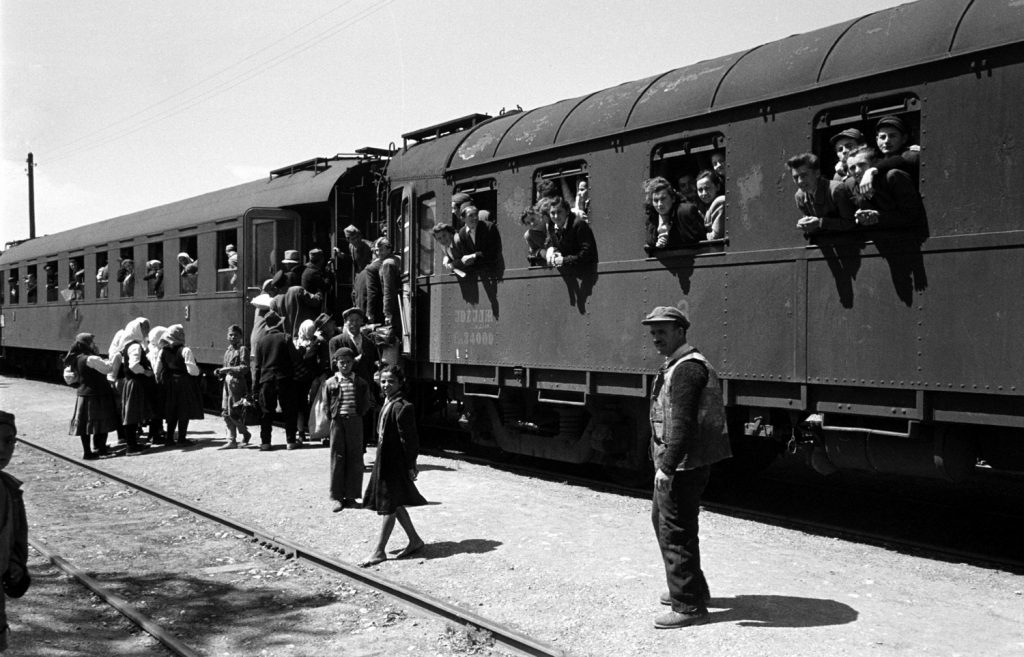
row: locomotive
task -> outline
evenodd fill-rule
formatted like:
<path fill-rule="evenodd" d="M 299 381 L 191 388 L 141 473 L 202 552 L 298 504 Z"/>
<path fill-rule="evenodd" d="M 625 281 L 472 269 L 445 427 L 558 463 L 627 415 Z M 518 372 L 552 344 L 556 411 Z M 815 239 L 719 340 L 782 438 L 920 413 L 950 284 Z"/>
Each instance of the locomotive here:
<path fill-rule="evenodd" d="M 422 422 L 465 429 L 472 444 L 563 462 L 600 464 L 616 475 L 647 469 L 647 401 L 660 362 L 638 322 L 653 305 L 686 305 L 692 318 L 689 338 L 720 371 L 737 467 L 757 468 L 785 452 L 824 472 L 845 469 L 962 481 L 982 462 L 996 469 L 1024 470 L 1024 348 L 1014 336 L 1024 320 L 1024 299 L 1014 283 L 1024 275 L 1024 130 L 1013 101 L 1024 89 L 1024 6 L 1003 0 L 922 0 L 529 111 L 471 115 L 404 134 L 401 146 L 314 160 L 273 172 L 269 179 L 26 242 L 0 255 L 4 283 L 2 341 L 6 357 L 37 363 L 39 353 L 63 349 L 80 327 L 107 336 L 138 314 L 164 324 L 183 322 L 200 363 L 216 366 L 223 326 L 253 323 L 248 303 L 286 248 L 331 247 L 346 224 L 390 237 L 403 263 L 403 294 L 395 355 L 410 372 Z M 918 188 L 927 212 L 926 226 L 909 229 L 873 228 L 807 237 L 799 230 L 787 157 L 811 150 L 831 168 L 829 138 L 850 127 L 872 136 L 878 119 L 892 116 L 906 124 L 920 146 Z M 710 168 L 712 155 L 725 158 L 725 237 L 651 256 L 644 249 L 643 181 Z M 595 266 L 551 268 L 528 262 L 519 215 L 537 201 L 540 185 L 554 186 L 570 199 L 582 180 L 590 187 L 589 221 L 601 257 Z M 443 267 L 431 228 L 448 217 L 454 195 L 465 194 L 490 215 L 501 237 L 501 262 L 495 270 L 456 277 Z M 112 278 L 105 295 L 89 288 L 99 268 L 128 258 L 140 262 L 191 249 L 201 263 L 197 291 L 184 293 L 172 274 L 163 297 L 118 295 Z M 85 294 L 27 297 L 24 280 L 52 275 L 58 293 L 84 268 Z M 227 243 L 239 245 L 237 271 L 222 258 Z"/>

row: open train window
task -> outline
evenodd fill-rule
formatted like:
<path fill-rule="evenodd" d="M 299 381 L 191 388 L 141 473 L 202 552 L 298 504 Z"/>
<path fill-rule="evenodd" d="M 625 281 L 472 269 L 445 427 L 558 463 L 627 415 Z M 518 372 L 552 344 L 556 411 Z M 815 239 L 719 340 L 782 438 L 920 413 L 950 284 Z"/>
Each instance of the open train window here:
<path fill-rule="evenodd" d="M 900 94 L 826 109 L 818 113 L 814 120 L 813 150 L 820 157 L 822 174 L 830 178 L 833 171 L 841 179 L 846 173 L 844 167 L 838 167 L 840 147 L 849 146 L 859 132 L 866 144 L 877 146 L 876 129 L 880 120 L 889 117 L 895 117 L 906 129 L 905 141 L 900 148 L 901 153 L 907 147 L 917 148 L 921 131 L 921 101 L 913 94 Z M 912 174 L 917 184 L 917 166 L 907 172 Z M 848 138 L 839 137 L 845 133 Z"/>
<path fill-rule="evenodd" d="M 69 297 L 80 300 L 85 298 L 85 259 L 84 255 L 72 256 L 69 261 L 69 282 L 67 290 Z"/>
<path fill-rule="evenodd" d="M 25 295 L 26 303 L 31 304 L 37 303 L 38 299 L 38 265 L 28 265 L 24 280 L 25 284 Z"/>
<path fill-rule="evenodd" d="M 15 267 L 10 269 L 8 272 L 7 285 L 9 292 L 9 304 L 18 304 L 20 300 L 19 270 Z"/>
<path fill-rule="evenodd" d="M 416 224 L 418 231 L 418 237 L 419 247 L 417 276 L 428 276 L 434 273 L 434 242 L 432 230 L 436 222 L 436 195 L 431 195 L 417 198 L 416 209 Z"/>
<path fill-rule="evenodd" d="M 453 196 L 460 193 L 468 194 L 478 210 L 488 214 L 481 216 L 496 225 L 499 219 L 497 211 L 497 192 L 495 179 L 480 180 L 460 183 L 456 185 L 453 191 Z M 452 225 L 458 230 L 463 224 L 462 219 L 458 215 L 457 208 L 453 208 Z"/>
<path fill-rule="evenodd" d="M 116 278 L 119 285 L 119 296 L 122 298 L 130 298 L 134 296 L 135 282 L 137 274 L 134 259 L 134 249 L 130 246 L 125 246 L 120 248 L 119 253 L 119 260 Z"/>
<path fill-rule="evenodd" d="M 704 223 L 705 231 L 702 243 L 709 242 L 715 243 L 725 238 L 726 228 L 725 204 L 727 183 L 725 137 L 720 133 L 709 133 L 657 144 L 651 153 L 650 178 L 662 177 L 666 179 L 685 201 L 695 205 Z"/>
<path fill-rule="evenodd" d="M 216 254 L 217 264 L 216 291 L 221 292 L 238 291 L 238 274 L 237 229 L 236 228 L 217 231 L 217 250 Z"/>
<path fill-rule="evenodd" d="M 108 254 L 105 250 L 95 254 L 96 282 L 96 298 L 101 299 L 108 298 L 109 267 Z"/>
<path fill-rule="evenodd" d="M 44 268 L 45 280 L 46 300 L 49 304 L 55 302 L 59 299 L 58 266 L 58 260 L 51 260 L 46 262 Z"/>
<path fill-rule="evenodd" d="M 591 193 L 587 163 L 583 161 L 578 161 L 538 170 L 534 175 L 533 183 L 534 187 L 533 199 L 535 203 L 543 197 L 550 197 L 559 196 L 569 202 L 575 214 L 580 217 L 589 221 L 591 202 Z"/>
<path fill-rule="evenodd" d="M 176 259 L 179 278 L 179 294 L 193 294 L 197 293 L 198 285 L 197 236 L 181 237 L 179 241 L 179 249 Z"/>
<path fill-rule="evenodd" d="M 164 293 L 164 280 L 166 265 L 163 255 L 163 243 L 159 241 L 147 243 L 147 252 L 146 271 L 143 278 L 147 283 L 147 297 L 162 298 Z"/>

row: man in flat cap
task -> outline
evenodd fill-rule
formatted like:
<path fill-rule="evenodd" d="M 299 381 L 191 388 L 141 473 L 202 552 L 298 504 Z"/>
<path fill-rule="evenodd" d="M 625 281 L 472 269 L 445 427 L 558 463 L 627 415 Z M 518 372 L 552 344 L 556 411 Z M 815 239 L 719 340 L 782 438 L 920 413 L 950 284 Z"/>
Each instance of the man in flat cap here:
<path fill-rule="evenodd" d="M 372 245 L 364 238 L 360 229 L 354 225 L 350 225 L 342 230 L 348 247 L 333 247 L 334 269 L 338 277 L 339 290 L 338 294 L 339 304 L 347 304 L 355 300 L 354 288 L 357 278 L 364 269 L 372 260 Z"/>
<path fill-rule="evenodd" d="M 725 427 L 724 403 L 717 374 L 705 358 L 687 342 L 688 315 L 676 307 L 658 306 L 641 322 L 648 327 L 655 348 L 665 359 L 654 385 L 650 402 L 651 452 L 655 467 L 652 521 L 665 566 L 668 590 L 659 597 L 662 604 L 671 606 L 671 610 L 655 618 L 655 627 L 665 629 L 701 624 L 708 621 L 709 590 L 701 565 L 698 531 L 698 520 L 700 497 L 707 484 L 711 465 L 732 456 Z"/>
<path fill-rule="evenodd" d="M 903 171 L 917 190 L 919 184 L 920 154 L 920 146 L 911 143 L 910 127 L 899 117 L 890 115 L 881 118 L 876 125 L 876 144 L 881 156 L 874 159 L 873 164 L 860 175 L 859 193 L 869 200 L 878 188 L 886 186 L 881 182 L 875 183 L 883 178 L 890 178 L 889 174 L 893 171 Z"/>
<path fill-rule="evenodd" d="M 836 155 L 837 159 L 835 166 L 835 174 L 833 179 L 840 182 L 846 179 L 849 174 L 846 164 L 846 160 L 849 154 L 857 147 L 865 144 L 866 140 L 863 134 L 859 129 L 853 128 L 847 128 L 832 136 L 830 143 Z"/>

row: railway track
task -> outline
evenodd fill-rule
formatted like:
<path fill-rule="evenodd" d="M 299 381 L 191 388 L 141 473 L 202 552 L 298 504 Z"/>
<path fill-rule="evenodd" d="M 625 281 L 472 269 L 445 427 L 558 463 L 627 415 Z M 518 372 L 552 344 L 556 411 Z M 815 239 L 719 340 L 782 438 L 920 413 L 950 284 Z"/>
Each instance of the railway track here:
<path fill-rule="evenodd" d="M 43 454 L 88 471 L 217 524 L 287 558 L 316 567 L 331 574 L 356 582 L 404 603 L 427 615 L 455 624 L 478 637 L 484 637 L 496 647 L 517 654 L 536 656 L 564 656 L 563 651 L 527 636 L 507 626 L 495 622 L 412 588 L 388 580 L 370 571 L 329 557 L 279 535 L 238 521 L 188 502 L 175 495 L 136 482 L 105 470 L 97 464 L 81 461 L 19 437 L 19 442 Z M 174 633 L 151 618 L 113 591 L 37 541 L 32 541 L 32 546 L 53 563 L 87 587 L 151 635 L 175 655 L 190 656 L 199 654 L 176 637 Z"/>
<path fill-rule="evenodd" d="M 1005 532 L 1005 528 L 1019 526 L 1024 520 L 1024 514 L 972 506 L 971 502 L 951 503 L 944 499 L 934 499 L 920 492 L 910 496 L 891 491 L 867 490 L 854 484 L 844 492 L 824 479 L 817 481 L 812 478 L 794 480 L 777 475 L 763 474 L 753 482 L 744 482 L 743 492 L 736 496 L 725 486 L 716 486 L 715 477 L 701 504 L 706 511 L 845 541 L 871 545 L 935 560 L 961 563 L 1020 574 L 1024 573 L 1024 552 L 1011 545 L 1014 534 Z M 620 485 L 594 477 L 531 465 L 441 450 L 426 451 L 435 455 L 501 469 L 513 473 L 646 499 L 651 497 L 651 488 Z M 840 521 L 821 520 L 825 504 L 843 496 L 856 496 L 858 510 L 853 510 Z M 952 525 L 950 515 L 967 522 L 972 533 L 991 536 L 998 546 L 979 537 L 975 541 L 986 549 L 956 547 L 949 542 L 966 534 Z M 884 522 L 875 522 L 876 529 L 867 527 L 873 520 L 862 516 L 872 508 L 885 506 L 892 516 Z M 906 535 L 908 531 L 925 526 L 930 519 L 936 526 L 928 528 L 929 540 Z M 1015 486 L 1017 500 L 1024 500 L 1024 478 L 1005 475 Z M 770 498 L 790 500 L 783 507 L 771 504 Z M 740 496 L 746 501 L 733 501 Z"/>

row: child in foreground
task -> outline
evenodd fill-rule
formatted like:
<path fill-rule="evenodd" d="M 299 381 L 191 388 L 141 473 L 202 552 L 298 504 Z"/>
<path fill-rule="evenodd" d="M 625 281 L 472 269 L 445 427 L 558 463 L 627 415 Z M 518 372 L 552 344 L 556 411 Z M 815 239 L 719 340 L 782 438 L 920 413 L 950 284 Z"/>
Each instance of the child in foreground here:
<path fill-rule="evenodd" d="M 401 558 L 413 555 L 425 546 L 414 527 L 405 507 L 427 505 L 426 501 L 419 492 L 414 483 L 417 478 L 418 437 L 413 406 L 403 397 L 402 390 L 405 380 L 403 370 L 398 365 L 389 365 L 381 371 L 380 384 L 386 399 L 377 424 L 378 445 L 376 458 L 369 482 L 363 495 L 363 507 L 374 510 L 384 518 L 375 551 L 358 565 L 366 567 L 387 561 L 386 546 L 397 519 L 408 537 L 408 545 L 396 555 Z"/>

